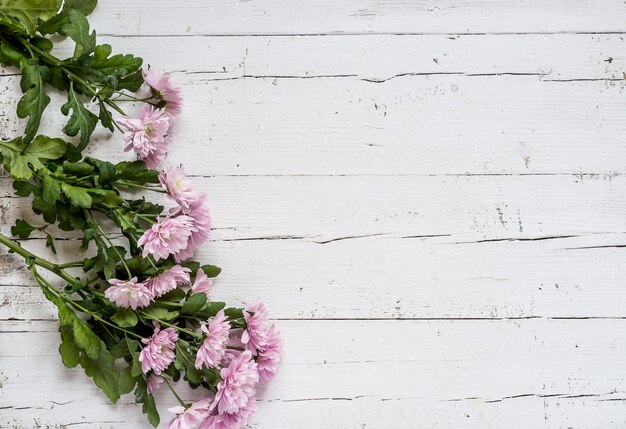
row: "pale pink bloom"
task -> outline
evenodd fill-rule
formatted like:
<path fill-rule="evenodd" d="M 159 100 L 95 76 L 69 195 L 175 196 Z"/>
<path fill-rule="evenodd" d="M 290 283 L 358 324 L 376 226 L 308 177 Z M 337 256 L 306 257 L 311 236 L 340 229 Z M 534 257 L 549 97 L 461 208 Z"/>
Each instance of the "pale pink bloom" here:
<path fill-rule="evenodd" d="M 145 231 L 138 241 L 138 245 L 143 247 L 142 257 L 146 257 L 151 254 L 156 260 L 165 259 L 171 254 L 177 254 L 186 248 L 194 226 L 194 221 L 191 217 L 184 215 L 180 215 L 175 217 L 168 217 L 164 219 L 158 219 L 156 223 L 149 229 Z"/>
<path fill-rule="evenodd" d="M 228 339 L 231 326 L 223 310 L 220 310 L 215 317 L 210 320 L 208 324 L 203 324 L 201 328 L 205 335 L 205 337 L 196 355 L 195 363 L 195 367 L 200 370 L 204 364 L 208 368 L 214 368 L 218 366 L 225 353 L 225 345 Z"/>
<path fill-rule="evenodd" d="M 214 411 L 199 427 L 199 429 L 242 429 L 249 421 L 256 410 L 256 401 L 254 397 L 250 397 L 247 404 L 234 413 L 215 414 Z"/>
<path fill-rule="evenodd" d="M 191 288 L 192 294 L 203 293 L 207 296 L 207 301 L 209 298 L 209 294 L 212 289 L 213 283 L 202 269 L 198 269 L 196 273 L 195 278 L 193 284 Z"/>
<path fill-rule="evenodd" d="M 257 302 L 247 305 L 244 312 L 244 316 L 246 323 L 246 328 L 243 333 L 241 340 L 243 344 L 245 344 L 247 349 L 251 351 L 253 355 L 257 355 L 259 349 L 263 349 L 267 345 L 268 339 L 268 334 L 270 326 L 269 320 L 269 316 L 263 303 L 257 301 Z"/>
<path fill-rule="evenodd" d="M 151 369 L 158 376 L 171 364 L 175 357 L 175 349 L 178 338 L 177 332 L 172 327 L 161 330 L 160 324 L 153 322 L 155 328 L 153 335 L 149 338 L 145 338 L 141 340 L 145 347 L 140 351 L 139 359 L 143 372 L 148 373 Z"/>
<path fill-rule="evenodd" d="M 165 114 L 164 109 L 155 109 L 152 105 L 144 104 L 139 113 L 139 118 L 121 118 L 117 122 L 126 128 L 123 138 L 127 144 L 125 151 L 133 149 L 136 153 L 139 159 L 144 160 L 149 168 L 155 168 L 157 163 L 163 159 L 167 151 L 168 142 L 167 135 L 170 124 L 171 118 Z"/>
<path fill-rule="evenodd" d="M 177 202 L 178 205 L 183 208 L 189 208 L 192 201 L 196 199 L 196 194 L 194 193 L 192 183 L 187 177 L 183 168 L 179 166 L 171 166 L 166 168 L 159 176 L 159 180 L 166 190 L 170 198 Z"/>
<path fill-rule="evenodd" d="M 165 108 L 167 114 L 173 118 L 180 113 L 182 106 L 182 98 L 180 88 L 173 82 L 169 73 L 163 71 L 153 67 L 149 67 L 148 69 L 144 69 L 143 72 L 144 82 L 150 87 L 152 95 L 153 96 L 158 107 Z"/>
<path fill-rule="evenodd" d="M 161 388 L 164 383 L 163 377 L 152 374 L 147 378 L 147 389 L 148 393 L 153 394 L 159 389 Z"/>
<path fill-rule="evenodd" d="M 191 271 L 190 269 L 179 265 L 176 265 L 171 268 L 152 278 L 148 279 L 145 283 L 155 298 L 159 297 L 181 285 L 190 283 L 190 278 L 189 274 Z"/>
<path fill-rule="evenodd" d="M 209 410 L 213 399 L 209 397 L 196 401 L 186 408 L 182 406 L 173 407 L 168 409 L 168 411 L 177 415 L 168 422 L 165 429 L 196 429 L 209 415 Z"/>
<path fill-rule="evenodd" d="M 182 207 L 175 209 L 174 213 L 181 213 L 193 219 L 193 225 L 192 232 L 189 236 L 187 246 L 174 254 L 175 261 L 180 262 L 188 259 L 193 256 L 194 251 L 208 238 L 211 227 L 210 210 L 205 194 L 203 193 L 189 203 L 189 208 Z"/>
<path fill-rule="evenodd" d="M 222 380 L 218 383 L 215 398 L 218 413 L 223 414 L 228 413 L 232 415 L 248 405 L 250 398 L 253 398 L 256 392 L 256 385 L 259 380 L 259 376 L 256 363 L 253 359 L 251 352 L 246 350 L 233 360 L 228 367 L 221 369 L 220 373 Z"/>
<path fill-rule="evenodd" d="M 281 359 L 282 347 L 282 340 L 279 332 L 276 330 L 274 325 L 272 325 L 269 331 L 266 345 L 258 353 L 256 361 L 258 366 L 259 377 L 260 383 L 269 383 L 275 376 Z"/>
<path fill-rule="evenodd" d="M 111 279 L 108 281 L 110 285 L 104 293 L 106 298 L 121 308 L 131 308 L 134 310 L 140 307 L 148 306 L 154 297 L 148 288 L 142 283 L 138 282 L 137 277 L 134 277 L 127 281 L 115 279 Z"/>

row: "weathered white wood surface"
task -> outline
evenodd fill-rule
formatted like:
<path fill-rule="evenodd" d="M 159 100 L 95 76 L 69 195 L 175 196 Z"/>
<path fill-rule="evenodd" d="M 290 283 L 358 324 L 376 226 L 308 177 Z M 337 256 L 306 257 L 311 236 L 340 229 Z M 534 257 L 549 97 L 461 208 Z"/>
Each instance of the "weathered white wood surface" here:
<path fill-rule="evenodd" d="M 565 428 L 626 428 L 626 169 L 625 8 L 622 0 L 540 1 L 343 1 L 125 1 L 101 0 L 92 25 L 117 52 L 133 51 L 152 64 L 171 70 L 185 92 L 186 110 L 177 126 L 170 161 L 183 163 L 213 203 L 215 231 L 198 256 L 225 268 L 215 288 L 215 297 L 235 302 L 260 297 L 267 302 L 286 337 L 285 361 L 278 379 L 265 391 L 253 427 L 262 429 Z M 130 397 L 113 406 L 78 370 L 65 370 L 58 357 L 55 315 L 16 258 L 1 251 L 0 270 L 0 428 L 142 428 L 148 425 Z M 13 114 L 20 95 L 14 69 L 0 69 L 0 138 L 12 137 L 24 126 Z M 0 230 L 6 234 L 15 218 L 29 214 L 29 201 L 14 197 L 8 179 L 0 179 Z M 119 137 L 100 132 L 97 154 L 123 160 Z M 66 233 L 57 246 L 70 256 L 79 244 Z M 59 135 L 61 118 L 47 116 L 46 132 Z M 24 241 L 26 247 L 43 253 L 42 239 Z M 161 405 L 173 404 L 165 394 Z"/>

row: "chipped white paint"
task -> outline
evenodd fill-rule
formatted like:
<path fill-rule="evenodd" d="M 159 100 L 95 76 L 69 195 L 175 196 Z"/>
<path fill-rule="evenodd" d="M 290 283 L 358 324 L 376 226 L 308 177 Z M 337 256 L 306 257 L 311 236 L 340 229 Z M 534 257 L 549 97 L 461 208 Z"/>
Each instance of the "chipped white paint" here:
<path fill-rule="evenodd" d="M 623 83 L 626 13 L 622 0 L 546 1 L 325 1 L 126 1 L 123 14 L 111 0 L 102 0 L 92 23 L 116 51 L 134 51 L 151 63 L 172 70 L 185 91 L 186 111 L 175 131 L 171 161 L 182 162 L 214 204 L 215 231 L 198 256 L 225 268 L 216 286 L 216 298 L 237 302 L 260 297 L 268 303 L 286 336 L 285 363 L 277 380 L 265 392 L 253 427 L 262 429 L 565 428 L 626 428 L 626 303 L 624 262 L 626 238 L 626 91 Z M 42 298 L 18 259 L 1 251 L 0 270 L 0 428 L 138 428 L 149 427 L 130 396 L 113 406 L 78 370 L 65 370 L 57 356 L 54 311 Z M 20 95 L 14 70 L 0 68 L 0 137 L 12 137 L 24 126 L 12 112 Z M 9 180 L 0 180 L 0 230 L 7 233 L 14 219 L 29 214 L 29 201 L 13 197 Z M 122 160 L 119 139 L 101 132 L 95 153 Z M 44 119 L 45 132 L 57 136 L 62 124 L 58 115 Z M 71 256 L 78 243 L 66 233 L 56 246 Z M 42 253 L 42 239 L 24 241 L 24 246 Z M 165 406 L 173 402 L 165 394 L 158 399 Z"/>

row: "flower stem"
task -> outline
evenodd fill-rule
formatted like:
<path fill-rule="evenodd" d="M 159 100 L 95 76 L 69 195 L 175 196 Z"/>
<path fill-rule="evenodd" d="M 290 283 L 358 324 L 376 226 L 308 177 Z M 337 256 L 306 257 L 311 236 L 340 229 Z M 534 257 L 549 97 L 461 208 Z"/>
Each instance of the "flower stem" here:
<path fill-rule="evenodd" d="M 18 243 L 10 239 L 4 235 L 0 233 L 0 243 L 4 245 L 14 252 L 23 257 L 27 262 L 31 262 L 55 274 L 71 284 L 75 284 L 80 281 L 80 280 L 67 272 L 60 266 L 36 256 L 24 248 Z"/>
<path fill-rule="evenodd" d="M 186 408 L 189 406 L 188 405 L 184 403 L 177 393 L 173 388 L 170 383 L 168 379 L 162 375 L 161 376 L 161 377 L 165 382 L 172 393 L 178 401 L 182 407 Z"/>

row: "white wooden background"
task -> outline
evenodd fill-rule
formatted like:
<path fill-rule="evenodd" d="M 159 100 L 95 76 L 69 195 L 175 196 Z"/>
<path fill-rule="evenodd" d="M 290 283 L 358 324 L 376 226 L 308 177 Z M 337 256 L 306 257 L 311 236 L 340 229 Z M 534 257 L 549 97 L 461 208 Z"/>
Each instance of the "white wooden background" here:
<path fill-rule="evenodd" d="M 626 157 L 626 41 L 626 12 L 623 0 L 332 0 L 125 0 L 101 0 L 91 22 L 102 38 L 118 52 L 133 51 L 152 64 L 172 71 L 183 88 L 187 105 L 175 131 L 171 160 L 184 163 L 195 182 L 213 201 L 215 231 L 198 256 L 225 268 L 216 286 L 215 297 L 236 303 L 258 297 L 266 301 L 285 335 L 286 351 L 279 377 L 263 394 L 254 429 L 568 428 L 626 428 Z M 58 357 L 55 312 L 43 299 L 19 260 L 3 251 L 0 255 L 0 428 L 141 428 L 149 426 L 130 396 L 113 406 L 79 370 L 65 370 Z M 14 108 L 20 95 L 14 70 L 3 69 L 0 78 L 0 133 L 7 138 L 19 133 L 23 124 L 15 119 Z M 30 209 L 28 200 L 13 197 L 8 178 L 0 180 L 1 232 Z M 122 160 L 120 138 L 100 131 L 96 153 Z M 44 122 L 49 133 L 58 134 L 62 123 L 56 113 Z M 43 252 L 43 241 L 34 238 L 23 245 Z M 77 244 L 70 238 L 58 246 L 70 252 Z M 165 391 L 160 404 L 173 404 Z"/>

